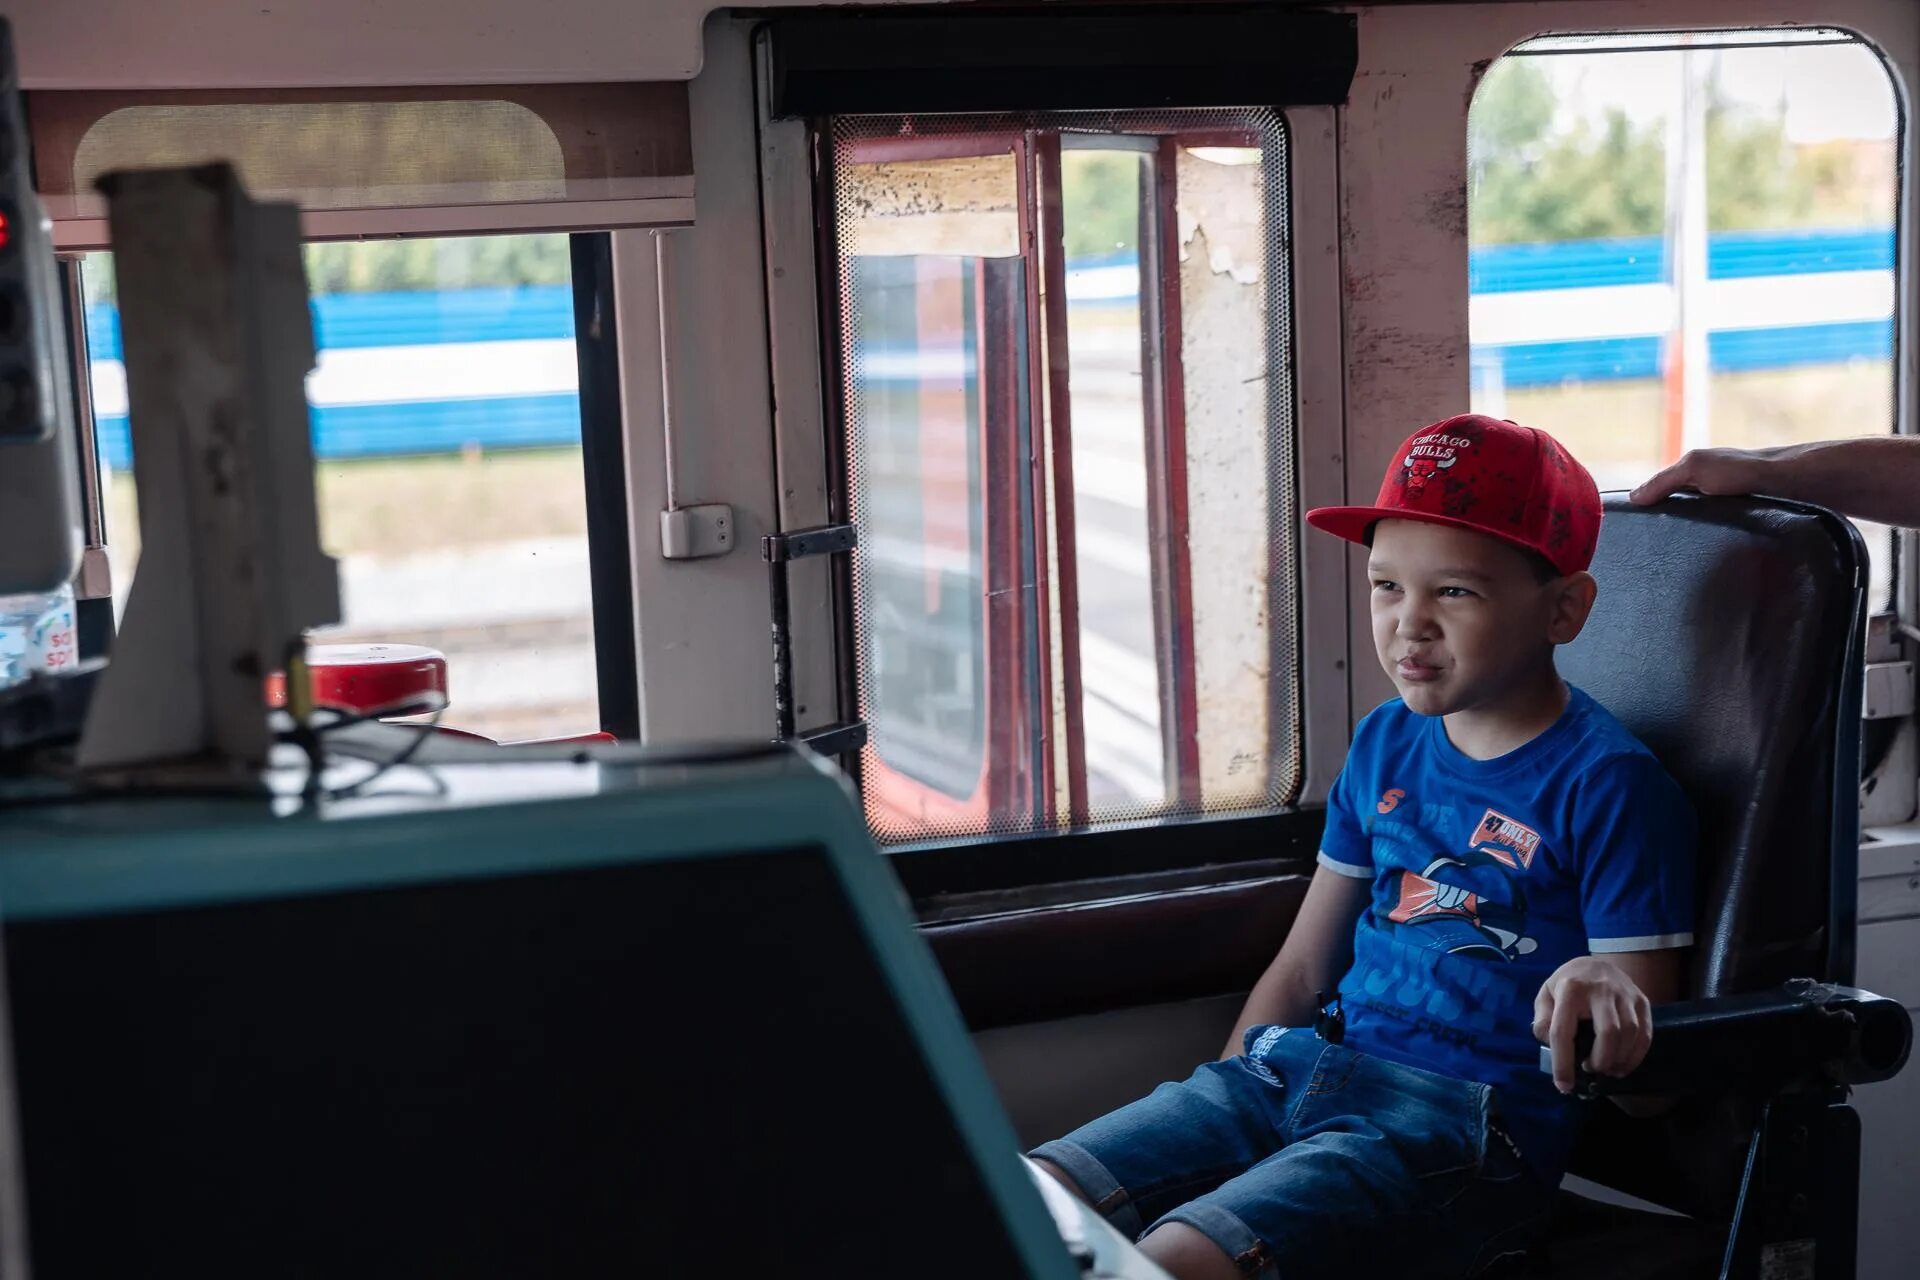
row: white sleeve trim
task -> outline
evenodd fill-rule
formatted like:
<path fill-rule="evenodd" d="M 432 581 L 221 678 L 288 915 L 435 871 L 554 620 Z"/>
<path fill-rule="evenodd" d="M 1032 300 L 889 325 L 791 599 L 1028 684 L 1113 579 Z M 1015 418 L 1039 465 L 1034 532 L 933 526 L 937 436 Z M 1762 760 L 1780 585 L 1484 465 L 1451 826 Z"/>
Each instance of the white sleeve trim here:
<path fill-rule="evenodd" d="M 1317 860 L 1320 865 L 1340 875 L 1358 879 L 1373 879 L 1376 871 L 1370 866 L 1364 867 L 1336 860 L 1322 849 L 1317 855 Z"/>
<path fill-rule="evenodd" d="M 1679 948 L 1693 945 L 1694 933 L 1686 932 L 1620 938 L 1590 939 L 1588 944 L 1590 953 L 1596 955 Z"/>

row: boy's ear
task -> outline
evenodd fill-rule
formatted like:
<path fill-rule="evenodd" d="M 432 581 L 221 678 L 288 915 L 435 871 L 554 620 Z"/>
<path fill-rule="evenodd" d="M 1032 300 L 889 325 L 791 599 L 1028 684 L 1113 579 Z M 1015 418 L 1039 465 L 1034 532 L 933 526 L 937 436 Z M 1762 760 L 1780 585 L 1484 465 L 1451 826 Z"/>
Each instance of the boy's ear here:
<path fill-rule="evenodd" d="M 1549 638 L 1554 645 L 1568 644 L 1580 634 L 1589 616 L 1597 595 L 1597 583 L 1591 574 L 1583 571 L 1566 576 L 1550 587 L 1554 594 L 1549 624 Z"/>

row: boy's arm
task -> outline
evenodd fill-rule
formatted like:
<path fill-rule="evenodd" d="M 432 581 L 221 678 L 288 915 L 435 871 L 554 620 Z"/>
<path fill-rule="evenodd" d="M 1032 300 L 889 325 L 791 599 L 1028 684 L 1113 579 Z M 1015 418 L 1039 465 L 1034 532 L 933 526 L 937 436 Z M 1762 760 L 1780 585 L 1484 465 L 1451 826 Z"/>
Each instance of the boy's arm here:
<path fill-rule="evenodd" d="M 1315 992 L 1332 992 L 1350 964 L 1355 923 L 1371 896 L 1371 880 L 1339 873 L 1319 866 L 1280 951 L 1251 992 L 1220 1057 L 1239 1056 L 1244 1033 L 1250 1026 L 1270 1024 L 1289 1026 L 1309 1026 L 1315 1009 Z"/>
<path fill-rule="evenodd" d="M 1638 753 L 1616 758 L 1588 772 L 1575 796 L 1575 818 L 1581 874 L 1581 909 L 1590 954 L 1570 960 L 1549 978 L 1536 999 L 1535 1035 L 1553 1049 L 1554 1082 L 1564 1093 L 1575 1086 L 1574 1038 L 1581 1021 L 1592 1021 L 1597 1042 L 1585 1065 L 1598 1074 L 1622 1077 L 1641 1065 L 1652 1043 L 1652 1004 L 1671 1002 L 1684 994 L 1684 965 L 1694 940 L 1696 832 L 1691 806 L 1673 778 L 1650 755 Z M 1665 1108 L 1664 1099 L 1642 1099 L 1619 1105 L 1631 1114 L 1649 1114 Z"/>
<path fill-rule="evenodd" d="M 1652 1042 L 1651 1006 L 1679 999 L 1682 987 L 1684 947 L 1578 957 L 1561 966 L 1544 983 L 1535 1001 L 1534 1036 L 1552 1049 L 1555 1085 L 1565 1094 L 1573 1089 L 1577 1064 L 1598 1075 L 1622 1077 L 1636 1069 L 1645 1058 Z M 1628 1114 L 1653 1114 L 1665 1108 L 1665 1099 L 1623 1098 L 1614 1099 Z M 1582 1021 L 1593 1023 L 1594 1043 L 1586 1063 L 1575 1064 L 1575 1037 Z"/>

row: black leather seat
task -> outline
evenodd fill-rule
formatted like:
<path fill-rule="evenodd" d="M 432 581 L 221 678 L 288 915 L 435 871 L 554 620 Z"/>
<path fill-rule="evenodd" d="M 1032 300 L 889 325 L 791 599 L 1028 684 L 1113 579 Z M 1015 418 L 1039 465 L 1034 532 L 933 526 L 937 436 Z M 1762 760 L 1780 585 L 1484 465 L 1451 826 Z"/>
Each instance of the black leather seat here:
<path fill-rule="evenodd" d="M 1860 719 L 1867 554 L 1853 526 L 1822 509 L 1770 500 L 1679 497 L 1647 510 L 1610 496 L 1593 571 L 1600 584 L 1599 604 L 1583 636 L 1562 655 L 1563 674 L 1602 702 L 1656 752 L 1694 800 L 1700 824 L 1700 915 L 1689 971 L 1695 1012 L 1727 1008 L 1725 997 L 1775 990 L 1792 978 L 1850 985 L 1853 979 Z M 1822 1275 L 1850 1275 L 1858 1129 L 1830 1055 L 1781 1044 L 1779 1058 L 1796 1057 L 1788 1080 L 1727 1065 L 1776 1055 L 1687 1054 L 1703 1078 L 1673 1112 L 1657 1120 L 1635 1120 L 1600 1102 L 1572 1170 L 1579 1176 L 1678 1211 L 1681 1217 L 1629 1212 L 1566 1195 L 1551 1239 L 1529 1262 L 1553 1275 L 1711 1276 L 1757 1274 L 1762 1252 L 1775 1265 L 1806 1241 L 1817 1241 Z M 1792 1161 L 1807 1168 L 1806 1186 L 1765 1181 Z M 1730 1224 L 1738 1220 L 1737 1247 L 1728 1255 Z M 1749 1156 L 1759 1152 L 1758 1181 L 1749 1176 Z M 1783 1133 L 1794 1151 L 1768 1146 Z"/>

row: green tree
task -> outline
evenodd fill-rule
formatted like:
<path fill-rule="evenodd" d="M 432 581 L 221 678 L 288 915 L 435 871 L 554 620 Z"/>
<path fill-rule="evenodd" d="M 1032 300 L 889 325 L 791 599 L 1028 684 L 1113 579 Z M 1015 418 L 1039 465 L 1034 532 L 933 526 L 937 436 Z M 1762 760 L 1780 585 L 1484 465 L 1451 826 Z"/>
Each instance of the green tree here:
<path fill-rule="evenodd" d="M 569 239 L 563 235 L 520 235 L 383 241 L 333 242 L 306 246 L 305 259 L 310 289 L 314 294 L 418 290 L 486 286 L 564 285 L 570 281 Z"/>
<path fill-rule="evenodd" d="M 1469 165 L 1496 158 L 1529 157 L 1549 135 L 1557 105 L 1556 93 L 1547 74 L 1535 60 L 1508 57 L 1493 64 L 1483 78 L 1469 111 Z"/>
<path fill-rule="evenodd" d="M 1665 122 L 1657 120 L 1636 121 L 1616 107 L 1595 120 L 1560 116 L 1556 88 L 1541 58 L 1505 58 L 1489 67 L 1469 112 L 1470 234 L 1476 244 L 1655 235 L 1662 232 L 1665 208 Z M 1707 126 L 1708 227 L 1715 231 L 1874 223 L 1892 219 L 1891 184 L 1869 172 L 1860 148 L 1795 148 L 1785 135 L 1784 110 L 1763 111 L 1728 100 L 1716 78 L 1708 85 Z"/>
<path fill-rule="evenodd" d="M 1775 229 L 1808 225 L 1814 220 L 1815 192 L 1814 174 L 1801 168 L 1798 155 L 1787 141 L 1782 117 L 1762 115 L 1728 103 L 1715 86 L 1711 92 L 1707 117 L 1708 220 L 1711 230 Z"/>
<path fill-rule="evenodd" d="M 1507 58 L 1488 69 L 1469 113 L 1470 224 L 1472 241 L 1479 244 L 1569 240 L 1659 233 L 1664 212 L 1664 144 L 1658 122 L 1636 124 L 1624 111 L 1610 109 L 1597 125 L 1581 117 L 1557 129 L 1557 94 L 1539 58 Z"/>
<path fill-rule="evenodd" d="M 1097 257 L 1138 248 L 1144 161 L 1137 153 L 1069 150 L 1062 155 L 1063 240 L 1069 260 Z"/>

